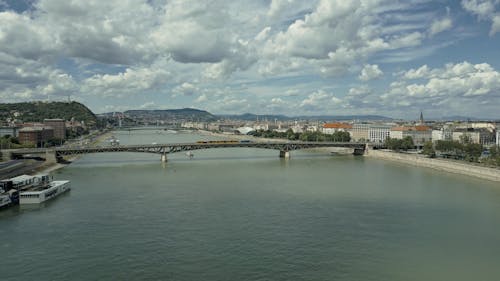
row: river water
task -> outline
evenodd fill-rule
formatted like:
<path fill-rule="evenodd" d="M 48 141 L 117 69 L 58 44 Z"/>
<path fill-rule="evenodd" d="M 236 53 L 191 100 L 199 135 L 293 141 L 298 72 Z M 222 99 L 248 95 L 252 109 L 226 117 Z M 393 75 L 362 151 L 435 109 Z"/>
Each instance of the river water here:
<path fill-rule="evenodd" d="M 14 207 L 0 212 L 0 231 L 1 243 L 0 280 L 406 280 L 500 280 L 500 187 L 498 183 L 372 159 L 350 156 L 334 156 L 308 151 L 293 151 L 289 160 L 278 159 L 278 151 L 239 148 L 196 151 L 192 160 L 183 153 L 169 155 L 169 163 L 162 164 L 157 154 L 112 153 L 85 155 L 70 165 L 53 173 L 55 179 L 69 179 L 72 184 L 71 192 L 38 207 Z M 185 142 L 214 138 L 191 133 L 170 134 L 158 131 L 115 132 L 122 144 Z"/>

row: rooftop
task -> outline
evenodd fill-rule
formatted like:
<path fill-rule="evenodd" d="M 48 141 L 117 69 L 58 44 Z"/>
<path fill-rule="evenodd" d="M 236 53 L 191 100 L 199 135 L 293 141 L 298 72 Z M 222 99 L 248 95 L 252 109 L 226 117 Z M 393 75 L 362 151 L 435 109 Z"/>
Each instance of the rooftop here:
<path fill-rule="evenodd" d="M 352 125 L 345 123 L 325 123 L 324 125 L 323 123 L 323 128 L 340 129 L 351 129 L 352 127 Z"/>

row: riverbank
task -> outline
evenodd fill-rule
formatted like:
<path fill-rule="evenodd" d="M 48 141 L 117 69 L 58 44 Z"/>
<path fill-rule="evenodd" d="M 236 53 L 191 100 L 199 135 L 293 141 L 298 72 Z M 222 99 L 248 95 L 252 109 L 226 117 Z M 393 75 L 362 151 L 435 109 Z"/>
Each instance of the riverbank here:
<path fill-rule="evenodd" d="M 32 175 L 37 174 L 48 174 L 52 172 L 65 167 L 75 161 L 79 159 L 82 155 L 73 155 L 75 156 L 66 157 L 65 159 L 68 163 L 48 163 L 44 161 L 28 160 L 24 161 L 23 166 L 18 168 L 14 171 L 4 174 L 0 174 L 0 178 L 9 178 L 24 174 Z M 112 135 L 112 131 L 108 131 L 96 136 L 95 136 L 91 144 L 92 145 L 97 145 L 104 141 Z"/>
<path fill-rule="evenodd" d="M 428 158 L 422 155 L 416 154 L 409 154 L 378 150 L 369 150 L 365 152 L 365 156 L 385 160 L 422 167 L 430 168 L 436 170 L 471 176 L 478 178 L 499 182 L 500 182 L 500 169 L 478 166 L 466 163 L 449 160 L 432 158 Z"/>
<path fill-rule="evenodd" d="M 66 163 L 57 163 L 47 164 L 43 165 L 36 169 L 35 169 L 33 173 L 40 173 L 47 174 L 57 170 L 65 167 L 73 162 L 77 160 L 82 156 L 80 155 L 74 155 L 72 156 L 67 157 L 64 159 L 68 162 Z M 97 136 L 95 136 L 95 137 L 91 144 L 92 146 L 97 145 L 103 142 L 112 135 L 112 131 L 107 131 Z"/>

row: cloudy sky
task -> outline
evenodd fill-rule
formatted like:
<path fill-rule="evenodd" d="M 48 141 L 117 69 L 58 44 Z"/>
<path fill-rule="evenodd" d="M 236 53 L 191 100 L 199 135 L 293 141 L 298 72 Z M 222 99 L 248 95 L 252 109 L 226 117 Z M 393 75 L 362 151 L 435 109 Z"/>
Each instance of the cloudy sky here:
<path fill-rule="evenodd" d="M 300 115 L 336 114 L 378 114 L 400 118 L 417 118 L 421 110 L 429 117 L 459 115 L 500 118 L 500 0 L 235 0 L 229 1 L 147 0 L 0 0 L 0 102 L 14 102 L 40 100 L 78 100 L 97 113 L 133 109 L 160 109 L 190 107 L 208 110 L 213 113 L 245 113 Z"/>

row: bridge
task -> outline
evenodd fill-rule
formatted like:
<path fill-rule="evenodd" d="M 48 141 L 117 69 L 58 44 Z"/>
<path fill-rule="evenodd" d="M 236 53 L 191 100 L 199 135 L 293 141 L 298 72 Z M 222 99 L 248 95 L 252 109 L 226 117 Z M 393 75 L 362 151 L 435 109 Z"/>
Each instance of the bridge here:
<path fill-rule="evenodd" d="M 130 152 L 151 153 L 160 154 L 162 162 L 167 162 L 167 154 L 185 151 L 189 151 L 205 149 L 224 148 L 257 148 L 264 149 L 279 150 L 279 154 L 280 158 L 290 158 L 290 151 L 304 149 L 327 147 L 335 147 L 352 148 L 355 155 L 361 155 L 365 152 L 366 143 L 342 142 L 232 142 L 216 141 L 214 142 L 180 143 L 164 144 L 132 145 L 102 146 L 93 146 L 73 148 L 37 149 L 28 149 L 13 151 L 11 153 L 11 158 L 16 159 L 24 158 L 27 155 L 41 155 L 45 154 L 48 159 L 51 155 L 58 162 L 62 161 L 64 156 L 93 153 L 126 152 Z"/>

